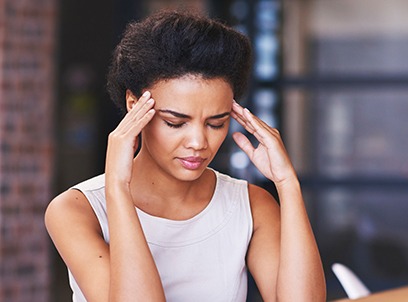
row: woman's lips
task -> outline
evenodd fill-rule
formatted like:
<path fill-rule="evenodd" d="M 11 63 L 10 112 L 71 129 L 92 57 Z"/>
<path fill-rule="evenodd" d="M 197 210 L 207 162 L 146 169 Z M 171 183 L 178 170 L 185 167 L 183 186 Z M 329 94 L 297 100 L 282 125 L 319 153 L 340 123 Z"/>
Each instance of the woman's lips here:
<path fill-rule="evenodd" d="M 183 158 L 178 158 L 182 166 L 187 169 L 191 170 L 195 170 L 201 167 L 202 164 L 204 163 L 205 159 L 200 157 L 181 157 Z"/>

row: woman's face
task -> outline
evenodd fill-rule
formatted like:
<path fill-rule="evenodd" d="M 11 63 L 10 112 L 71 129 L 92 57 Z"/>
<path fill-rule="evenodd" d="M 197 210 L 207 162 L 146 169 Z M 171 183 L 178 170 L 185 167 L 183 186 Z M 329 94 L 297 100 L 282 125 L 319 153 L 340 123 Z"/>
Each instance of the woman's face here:
<path fill-rule="evenodd" d="M 232 107 L 233 93 L 229 84 L 222 79 L 203 79 L 197 76 L 185 76 L 185 77 L 158 82 L 149 90 L 155 102 L 155 115 L 151 121 L 144 129 L 142 133 L 142 144 L 141 153 L 146 159 L 150 159 L 159 170 L 180 180 L 193 180 L 198 178 L 213 159 L 227 134 L 230 120 L 230 114 Z"/>

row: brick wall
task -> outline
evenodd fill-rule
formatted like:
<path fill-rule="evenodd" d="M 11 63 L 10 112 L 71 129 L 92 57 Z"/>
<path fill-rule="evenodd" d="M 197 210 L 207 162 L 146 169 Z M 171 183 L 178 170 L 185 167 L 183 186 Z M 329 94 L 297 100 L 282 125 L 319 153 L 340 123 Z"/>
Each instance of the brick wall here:
<path fill-rule="evenodd" d="M 43 213 L 51 195 L 53 141 L 54 65 L 54 51 L 56 8 L 56 0 L 0 0 L 0 301 L 13 302 L 27 301 L 32 302 L 49 302 L 50 265 L 49 258 L 49 240 L 43 224 Z"/>

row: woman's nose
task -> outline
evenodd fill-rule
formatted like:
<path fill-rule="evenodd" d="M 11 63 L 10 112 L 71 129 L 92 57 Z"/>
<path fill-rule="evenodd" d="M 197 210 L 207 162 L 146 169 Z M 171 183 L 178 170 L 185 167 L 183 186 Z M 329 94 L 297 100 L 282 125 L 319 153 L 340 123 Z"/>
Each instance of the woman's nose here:
<path fill-rule="evenodd" d="M 185 145 L 187 148 L 191 148 L 195 150 L 199 150 L 206 149 L 208 146 L 207 134 L 205 130 L 201 127 L 192 127 L 187 135 L 185 139 Z"/>

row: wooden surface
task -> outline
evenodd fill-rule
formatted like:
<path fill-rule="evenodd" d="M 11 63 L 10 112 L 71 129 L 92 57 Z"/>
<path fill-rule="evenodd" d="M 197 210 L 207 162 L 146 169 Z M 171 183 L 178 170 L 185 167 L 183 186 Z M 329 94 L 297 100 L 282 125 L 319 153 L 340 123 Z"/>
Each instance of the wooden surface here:
<path fill-rule="evenodd" d="M 357 299 L 350 300 L 352 299 L 343 299 L 332 301 L 333 302 L 344 302 L 348 301 L 359 302 L 407 302 L 408 300 L 408 285 L 403 287 L 389 290 L 376 293 L 372 293 L 371 295 L 361 298 Z"/>

